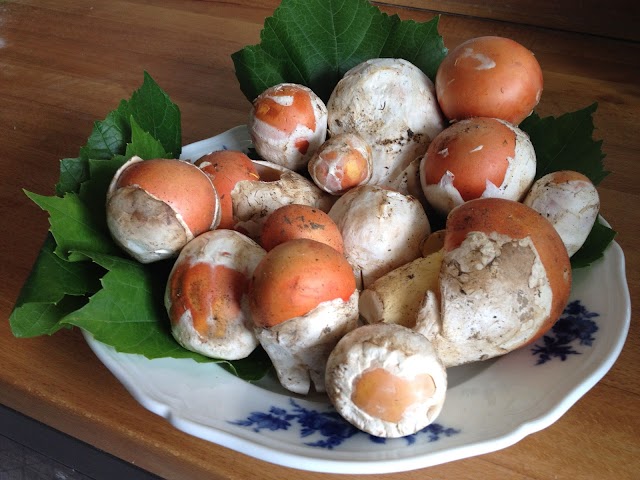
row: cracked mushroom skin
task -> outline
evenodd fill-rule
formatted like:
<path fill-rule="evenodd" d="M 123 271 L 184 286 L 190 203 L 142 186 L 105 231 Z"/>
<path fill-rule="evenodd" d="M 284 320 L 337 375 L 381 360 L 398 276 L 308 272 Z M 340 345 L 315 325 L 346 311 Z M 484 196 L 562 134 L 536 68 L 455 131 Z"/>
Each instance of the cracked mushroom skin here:
<path fill-rule="evenodd" d="M 344 336 L 338 343 L 328 359 L 326 371 L 327 394 L 340 415 L 362 431 L 378 437 L 395 438 L 414 434 L 432 423 L 440 413 L 445 400 L 447 385 L 446 371 L 430 342 L 422 335 L 400 325 L 379 323 L 359 327 Z"/>
<path fill-rule="evenodd" d="M 217 226 L 220 218 L 220 206 L 215 188 L 207 175 L 190 162 L 173 159 L 156 159 L 144 160 L 139 157 L 134 156 L 116 172 L 107 191 L 106 208 L 107 225 L 115 243 L 141 263 L 148 263 L 177 256 L 182 247 L 196 236 Z"/>
<path fill-rule="evenodd" d="M 190 241 L 182 250 L 169 276 L 165 293 L 165 306 L 170 318 L 172 334 L 178 343 L 187 349 L 209 357 L 230 360 L 238 360 L 246 357 L 259 345 L 248 312 L 246 293 L 252 273 L 266 253 L 261 247 L 244 235 L 233 230 L 221 229 L 207 232 Z"/>
<path fill-rule="evenodd" d="M 249 306 L 257 337 L 272 361 L 281 385 L 290 391 L 301 394 L 309 393 L 312 382 L 317 392 L 325 391 L 324 376 L 327 357 L 340 338 L 349 331 L 356 327 L 358 319 L 358 292 L 350 265 L 338 251 L 328 245 L 309 239 L 294 239 L 279 245 L 269 251 L 254 271 L 249 290 Z"/>
<path fill-rule="evenodd" d="M 337 84 L 327 103 L 328 115 L 328 128 L 331 136 L 349 132 L 357 132 L 370 146 L 373 153 L 373 172 L 369 184 L 385 185 L 395 180 L 416 157 L 423 155 L 429 143 L 446 125 L 436 98 L 434 84 L 419 68 L 404 59 L 379 58 L 365 61 L 349 70 Z"/>
<path fill-rule="evenodd" d="M 439 66 L 436 76 L 435 85 L 438 101 L 445 116 L 452 122 L 472 117 L 488 117 L 499 118 L 517 125 L 531 113 L 541 98 L 543 87 L 543 76 L 541 68 L 533 53 L 516 41 L 506 38 L 494 36 L 484 36 L 467 40 L 450 51 Z"/>
<path fill-rule="evenodd" d="M 523 202 L 548 219 L 558 232 L 566 247 L 570 257 L 574 255 L 583 245 L 591 230 L 597 218 L 600 207 L 600 202 L 597 190 L 589 178 L 578 172 L 565 170 L 547 174 L 536 181 Z"/>
<path fill-rule="evenodd" d="M 345 256 L 351 265 L 358 283 L 358 288 L 363 289 L 380 277 L 392 270 L 421 256 L 421 244 L 430 233 L 430 225 L 426 214 L 419 200 L 388 189 L 372 185 L 362 185 L 349 191 L 338 199 L 329 212 L 329 216 L 333 219 L 342 234 Z"/>
<path fill-rule="evenodd" d="M 327 108 L 323 101 L 308 87 L 292 83 L 282 83 L 269 88 L 262 93 L 254 100 L 249 119 L 248 127 L 255 149 L 263 159 L 296 171 L 306 170 L 309 159 L 320 145 L 325 141 L 327 133 Z"/>
<path fill-rule="evenodd" d="M 200 157 L 194 164 L 204 171 L 210 178 L 218 194 L 221 211 L 220 220 L 219 224 L 217 228 L 226 229 L 230 229 L 234 227 L 233 205 L 231 196 L 231 192 L 239 180 L 252 181 L 259 180 L 259 176 L 253 163 L 249 157 L 243 152 L 234 150 L 219 150 Z"/>
<path fill-rule="evenodd" d="M 321 189 L 310 180 L 303 176 L 283 166 L 264 161 L 252 161 L 260 178 L 259 180 L 242 180 L 237 182 L 231 193 L 234 222 L 233 228 L 244 233 L 260 244 L 261 230 L 269 215 L 282 206 L 292 204 L 299 204 L 311 206 L 325 212 L 329 211 L 334 202 L 334 197 Z"/>
<path fill-rule="evenodd" d="M 521 201 L 534 182 L 536 171 L 536 155 L 529 137 L 520 129 L 499 119 L 477 117 L 457 122 L 442 131 L 431 143 L 420 163 L 420 176 L 423 192 L 430 205 L 442 214 L 447 214 L 452 208 L 474 198 L 487 197 L 496 197 Z"/>
<path fill-rule="evenodd" d="M 566 307 L 571 289 L 571 268 L 568 255 L 560 237 L 551 224 L 534 210 L 519 202 L 495 198 L 484 198 L 470 201 L 452 210 L 447 219 L 444 244 L 445 253 L 440 273 L 440 309 L 432 296 L 419 314 L 420 331 L 431 340 L 444 364 L 448 367 L 499 356 L 534 341 L 550 329 Z"/>

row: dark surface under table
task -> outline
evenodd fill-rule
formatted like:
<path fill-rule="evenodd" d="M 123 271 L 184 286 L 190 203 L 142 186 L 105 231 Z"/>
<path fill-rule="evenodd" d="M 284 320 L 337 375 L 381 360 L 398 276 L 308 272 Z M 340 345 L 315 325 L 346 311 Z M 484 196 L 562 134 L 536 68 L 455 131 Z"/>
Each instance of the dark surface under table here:
<path fill-rule="evenodd" d="M 18 412 L 0 405 L 0 480 L 100 480 L 104 479 L 151 480 L 158 480 L 159 477 L 110 455 L 63 433 L 25 416 Z"/>

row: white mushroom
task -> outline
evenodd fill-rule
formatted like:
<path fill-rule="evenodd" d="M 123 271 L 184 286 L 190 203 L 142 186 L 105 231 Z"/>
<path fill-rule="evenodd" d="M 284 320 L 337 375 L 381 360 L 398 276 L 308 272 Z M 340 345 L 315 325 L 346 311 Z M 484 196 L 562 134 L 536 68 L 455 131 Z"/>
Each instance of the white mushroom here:
<path fill-rule="evenodd" d="M 536 181 L 524 200 L 525 204 L 537 211 L 548 219 L 558 232 L 571 256 L 581 248 L 589 234 L 598 216 L 600 205 L 599 196 L 596 188 L 590 180 L 584 175 L 574 171 L 559 171 L 547 174 Z"/>
<path fill-rule="evenodd" d="M 362 185 L 351 190 L 338 199 L 329 212 L 330 216 L 338 226 L 343 236 L 344 254 L 352 266 L 359 288 L 364 288 L 386 273 L 421 256 L 421 243 L 430 233 L 430 225 L 426 214 L 418 199 L 374 185 Z"/>
<path fill-rule="evenodd" d="M 430 342 L 422 335 L 400 325 L 379 323 L 360 327 L 347 334 L 340 340 L 328 359 L 326 371 L 326 383 L 328 396 L 340 415 L 358 428 L 372 435 L 391 438 L 411 435 L 431 424 L 439 414 L 444 403 L 447 386 L 446 372 Z"/>
<path fill-rule="evenodd" d="M 436 98 L 433 82 L 416 66 L 403 59 L 379 58 L 365 61 L 348 71 L 336 86 L 327 104 L 328 114 L 328 127 L 331 135 L 348 132 L 358 132 L 371 147 L 373 152 L 373 174 L 369 184 L 385 184 L 393 180 L 418 156 L 424 154 L 429 143 L 446 126 Z"/>
<path fill-rule="evenodd" d="M 221 229 L 207 232 L 190 241 L 182 250 L 169 276 L 165 294 L 165 306 L 169 315 L 173 337 L 185 348 L 209 357 L 231 360 L 245 358 L 259 345 L 248 312 L 246 296 L 247 285 L 255 268 L 267 252 L 247 237 L 233 230 Z"/>

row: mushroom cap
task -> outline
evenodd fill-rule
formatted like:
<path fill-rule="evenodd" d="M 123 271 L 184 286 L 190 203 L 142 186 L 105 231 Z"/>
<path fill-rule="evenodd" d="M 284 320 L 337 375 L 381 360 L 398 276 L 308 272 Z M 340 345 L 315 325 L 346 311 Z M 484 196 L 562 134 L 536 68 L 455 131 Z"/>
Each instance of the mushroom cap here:
<path fill-rule="evenodd" d="M 334 195 L 341 195 L 351 188 L 370 181 L 373 167 L 371 147 L 360 135 L 354 132 L 336 134 L 327 139 L 315 153 L 309 162 L 308 167 L 309 173 L 314 182 L 325 191 Z"/>
<path fill-rule="evenodd" d="M 474 198 L 487 197 L 496 197 L 514 200 L 522 200 L 534 181 L 536 170 L 536 155 L 529 137 L 520 129 L 499 119 L 479 117 L 458 121 L 442 131 L 431 143 L 420 164 L 420 176 L 423 190 L 428 203 L 441 213 L 446 214 L 454 207 Z"/>
<path fill-rule="evenodd" d="M 327 108 L 323 101 L 308 87 L 292 83 L 282 83 L 269 88 L 262 93 L 254 100 L 249 119 L 248 127 L 255 149 L 263 159 L 283 166 L 293 170 L 305 170 L 310 158 L 318 147 L 325 141 L 327 132 Z"/>
<path fill-rule="evenodd" d="M 383 437 L 400 437 L 416 433 L 434 421 L 442 409 L 447 389 L 447 379 L 446 372 L 430 342 L 422 335 L 400 325 L 379 323 L 359 327 L 346 334 L 338 343 L 329 356 L 326 367 L 326 383 L 327 393 L 332 403 L 341 416 L 358 428 L 372 435 Z"/>
<path fill-rule="evenodd" d="M 290 204 L 281 207 L 270 214 L 263 225 L 260 240 L 261 244 L 265 250 L 269 251 L 278 245 L 286 241 L 298 238 L 307 238 L 325 243 L 343 254 L 344 250 L 342 236 L 337 226 L 328 214 L 319 209 L 308 205 Z"/>
<path fill-rule="evenodd" d="M 564 244 L 552 225 L 534 210 L 519 202 L 495 198 L 484 198 L 470 201 L 452 210 L 447 219 L 444 244 L 445 254 L 440 273 L 441 305 L 439 314 L 431 309 L 429 320 L 422 323 L 445 365 L 450 366 L 481 360 L 501 355 L 534 341 L 546 332 L 560 316 L 567 304 L 571 288 L 571 266 Z"/>
<path fill-rule="evenodd" d="M 254 270 L 266 253 L 262 248 L 246 236 L 233 230 L 220 229 L 207 232 L 190 241 L 182 250 L 170 273 L 165 293 L 165 304 L 171 323 L 171 330 L 174 337 L 184 348 L 210 357 L 231 360 L 246 358 L 258 344 L 248 312 L 246 293 L 248 283 Z"/>
<path fill-rule="evenodd" d="M 446 126 L 437 102 L 433 83 L 418 67 L 403 59 L 379 58 L 365 61 L 349 70 L 337 84 L 327 103 L 328 115 L 328 127 L 331 135 L 348 132 L 358 132 L 373 150 L 373 172 L 369 184 L 384 184 L 396 178 L 413 159 L 425 153 L 428 143 Z"/>
<path fill-rule="evenodd" d="M 234 227 L 233 205 L 231 193 L 237 182 L 242 180 L 251 181 L 259 180 L 259 176 L 254 164 L 246 154 L 240 151 L 232 150 L 219 150 L 200 157 L 194 164 L 205 172 L 210 178 L 217 191 L 221 210 L 220 221 L 217 228 L 229 229 Z"/>
<path fill-rule="evenodd" d="M 115 242 L 138 261 L 147 263 L 176 256 L 184 245 L 194 237 L 217 226 L 220 218 L 220 207 L 216 190 L 208 176 L 190 162 L 173 159 L 158 159 L 144 160 L 134 156 L 115 173 L 107 191 L 106 208 L 107 225 Z"/>
<path fill-rule="evenodd" d="M 279 244 L 268 252 L 254 270 L 249 289 L 249 304 L 252 319 L 255 325 L 268 328 L 293 318 L 302 316 L 317 307 L 320 303 L 338 298 L 347 301 L 356 289 L 356 283 L 350 265 L 342 254 L 328 244 L 305 238 L 298 238 Z"/>
<path fill-rule="evenodd" d="M 329 216 L 333 219 L 342 233 L 345 256 L 352 266 L 359 288 L 364 288 L 386 273 L 420 256 L 422 242 L 430 233 L 430 223 L 420 202 L 412 197 L 374 185 L 361 185 L 349 191 L 339 198 L 329 212 Z"/>
<path fill-rule="evenodd" d="M 452 121 L 473 117 L 490 117 L 499 118 L 517 125 L 531 113 L 540 100 L 543 88 L 543 77 L 541 67 L 532 52 L 514 40 L 495 36 L 484 36 L 467 40 L 450 51 L 441 63 L 436 75 L 435 84 L 438 101 L 445 116 Z"/>
<path fill-rule="evenodd" d="M 588 177 L 578 172 L 572 171 L 560 171 L 550 173 L 542 177 L 535 182 L 523 202 L 532 208 L 549 220 L 561 237 L 566 247 L 570 257 L 581 248 L 589 234 L 598 216 L 600 205 L 599 195 L 596 188 Z"/>

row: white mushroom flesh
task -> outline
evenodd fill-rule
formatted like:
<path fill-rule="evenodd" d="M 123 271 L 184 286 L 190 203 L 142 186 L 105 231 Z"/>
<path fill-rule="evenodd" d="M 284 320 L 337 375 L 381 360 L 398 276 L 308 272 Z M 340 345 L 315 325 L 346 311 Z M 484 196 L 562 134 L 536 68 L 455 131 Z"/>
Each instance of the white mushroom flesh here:
<path fill-rule="evenodd" d="M 445 254 L 440 275 L 441 295 L 441 306 L 440 315 L 434 314 L 432 304 L 428 321 L 419 317 L 421 329 L 433 343 L 444 364 L 448 367 L 490 358 L 507 353 L 523 345 L 537 334 L 550 314 L 552 293 L 547 275 L 538 253 L 529 236 L 517 241 L 503 235 L 471 232 L 459 247 Z"/>
<path fill-rule="evenodd" d="M 255 241 L 259 242 L 261 229 L 268 216 L 279 207 L 290 204 L 300 204 L 312 206 L 327 213 L 335 201 L 332 196 L 322 190 L 310 180 L 295 172 L 279 165 L 263 161 L 253 161 L 260 175 L 260 181 L 239 181 L 231 192 L 235 224 L 234 228 L 244 232 Z"/>
<path fill-rule="evenodd" d="M 374 436 L 394 438 L 413 434 L 431 424 L 439 414 L 444 402 L 447 386 L 446 372 L 430 342 L 422 335 L 402 326 L 382 323 L 360 327 L 346 335 L 338 344 L 329 357 L 326 373 L 327 393 L 336 410 L 348 421 L 358 428 Z"/>
<path fill-rule="evenodd" d="M 358 300 L 359 294 L 356 289 L 347 302 L 339 298 L 321 303 L 305 315 L 293 318 L 269 328 L 256 327 L 255 331 L 260 343 L 270 357 L 281 385 L 292 392 L 300 394 L 309 394 L 312 384 L 317 392 L 325 392 L 325 371 L 327 358 L 339 340 L 347 333 L 357 327 L 358 319 Z"/>

